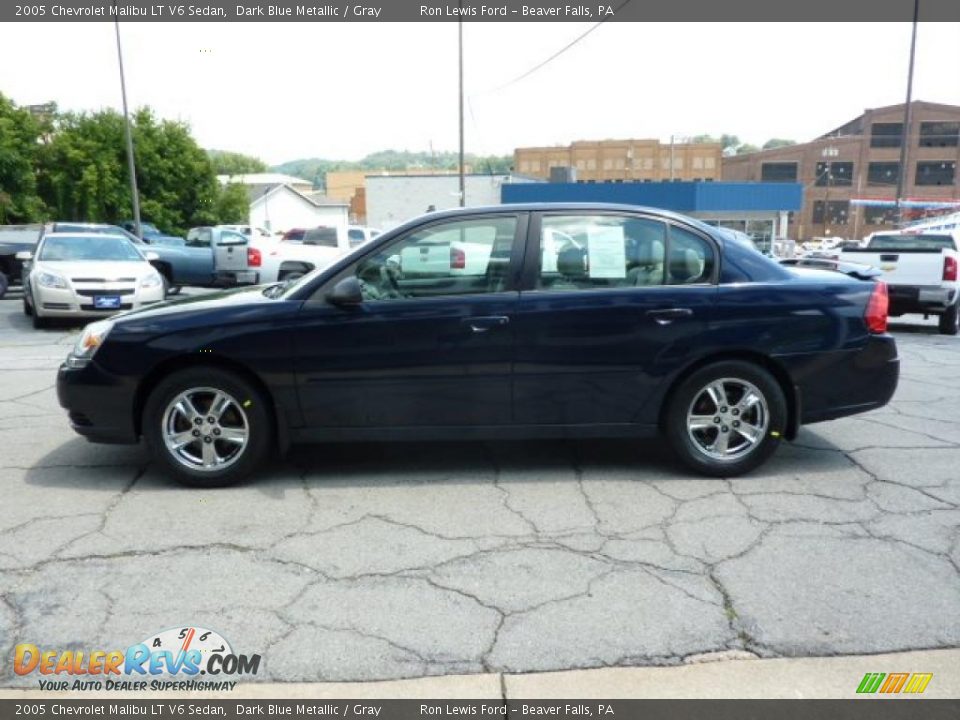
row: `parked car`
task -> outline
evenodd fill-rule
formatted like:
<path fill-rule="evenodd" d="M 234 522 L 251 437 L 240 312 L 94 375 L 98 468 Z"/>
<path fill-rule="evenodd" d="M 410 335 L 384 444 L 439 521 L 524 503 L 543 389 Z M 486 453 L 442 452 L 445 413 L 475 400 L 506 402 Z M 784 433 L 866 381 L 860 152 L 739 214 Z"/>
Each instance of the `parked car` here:
<path fill-rule="evenodd" d="M 22 260 L 29 262 L 24 277 L 23 311 L 33 318 L 34 328 L 42 328 L 49 318 L 62 318 L 102 316 L 116 311 L 140 308 L 164 300 L 164 288 L 162 276 L 148 261 L 154 258 L 150 252 L 144 254 L 124 236 L 93 233 L 48 233 L 38 244 L 35 254 L 25 251 L 20 256 Z"/>
<path fill-rule="evenodd" d="M 138 236 L 147 243 L 153 245 L 181 245 L 185 242 L 183 237 L 168 235 L 159 230 L 154 224 L 147 222 L 140 222 L 141 236 Z M 137 236 L 136 227 L 136 223 L 132 220 L 121 222 L 120 226 L 132 235 Z"/>
<path fill-rule="evenodd" d="M 954 336 L 960 331 L 960 281 L 958 277 L 958 239 L 960 232 L 942 231 L 913 233 L 901 232 L 881 232 L 870 235 L 864 247 L 848 247 L 838 253 L 838 260 L 878 266 L 883 272 L 883 278 L 889 287 L 891 315 L 898 316 L 909 313 L 939 316 L 939 333 Z"/>
<path fill-rule="evenodd" d="M 381 233 L 377 230 L 360 226 L 349 226 L 345 232 L 340 228 L 323 226 L 318 228 L 292 230 L 285 233 L 281 242 L 274 242 L 270 239 L 256 238 L 252 240 L 254 246 L 262 251 L 262 264 L 260 272 L 260 282 L 265 283 L 297 279 L 319 267 L 323 267 L 344 254 L 368 242 Z"/>
<path fill-rule="evenodd" d="M 290 443 L 323 441 L 664 435 L 686 466 L 707 475 L 729 477 L 755 469 L 802 425 L 863 412 L 887 404 L 898 383 L 899 363 L 895 341 L 886 331 L 886 286 L 833 271 L 785 267 L 698 221 L 672 213 L 629 206 L 531 204 L 447 211 L 415 219 L 291 284 L 233 290 L 123 314 L 88 326 L 58 372 L 58 397 L 76 431 L 96 442 L 146 442 L 159 465 L 188 485 L 216 486 L 231 483 L 254 471 L 275 447 L 284 450 Z M 464 233 L 488 244 L 487 265 L 474 272 L 408 276 L 393 259 L 435 249 L 437 239 Z M 584 245 L 551 242 L 554 261 L 543 262 L 543 237 L 554 230 Z"/>
<path fill-rule="evenodd" d="M 43 226 L 38 224 L 12 225 L 0 226 L 0 299 L 2 299 L 11 285 L 21 284 L 23 262 L 16 256 L 24 252 L 33 252 L 42 234 Z"/>

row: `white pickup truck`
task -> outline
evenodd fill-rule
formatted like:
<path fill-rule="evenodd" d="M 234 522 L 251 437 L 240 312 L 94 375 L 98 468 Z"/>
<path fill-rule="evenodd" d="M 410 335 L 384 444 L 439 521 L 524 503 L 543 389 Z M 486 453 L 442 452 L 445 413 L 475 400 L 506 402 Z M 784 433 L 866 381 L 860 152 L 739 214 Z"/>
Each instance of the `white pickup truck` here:
<path fill-rule="evenodd" d="M 960 315 L 957 310 L 960 299 L 960 283 L 958 279 L 958 233 L 949 231 L 933 232 L 901 232 L 878 232 L 868 237 L 864 246 L 842 249 L 839 260 L 876 266 L 883 271 L 882 279 L 888 286 L 890 316 L 898 316 L 908 313 L 939 316 L 939 329 L 942 334 L 956 335 L 960 329 Z"/>

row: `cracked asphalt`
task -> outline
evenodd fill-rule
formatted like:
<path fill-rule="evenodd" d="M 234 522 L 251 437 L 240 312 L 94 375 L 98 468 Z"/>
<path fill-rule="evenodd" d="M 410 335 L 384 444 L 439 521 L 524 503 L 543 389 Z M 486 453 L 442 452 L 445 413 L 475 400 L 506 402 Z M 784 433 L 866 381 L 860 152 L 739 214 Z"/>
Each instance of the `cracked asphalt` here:
<path fill-rule="evenodd" d="M 784 445 L 768 465 L 746 478 L 713 481 L 686 474 L 657 442 L 557 442 L 328 445 L 296 449 L 247 485 L 216 491 L 183 489 L 158 472 L 141 447 L 91 445 L 72 433 L 54 395 L 55 370 L 79 332 L 75 326 L 33 331 L 15 294 L 0 302 L 0 647 L 0 686 L 36 685 L 12 674 L 12 648 L 21 641 L 59 649 L 123 648 L 167 627 L 198 625 L 218 630 L 240 652 L 264 656 L 260 680 L 298 681 L 386 679 L 487 671 L 519 672 L 626 665 L 676 664 L 705 653 L 763 656 L 821 656 L 960 646 L 960 339 L 937 335 L 933 321 L 894 324 L 902 356 L 902 382 L 891 406 L 870 414 L 804 428 L 796 443 Z"/>

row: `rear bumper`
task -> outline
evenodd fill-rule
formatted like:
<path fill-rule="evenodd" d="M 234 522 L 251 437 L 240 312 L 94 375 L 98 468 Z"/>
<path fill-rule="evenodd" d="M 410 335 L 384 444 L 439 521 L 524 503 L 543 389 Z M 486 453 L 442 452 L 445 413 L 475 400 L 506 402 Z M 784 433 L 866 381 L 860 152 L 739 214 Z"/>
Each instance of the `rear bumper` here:
<path fill-rule="evenodd" d="M 957 301 L 957 291 L 953 289 L 935 286 L 888 285 L 888 291 L 891 314 L 942 312 Z"/>
<path fill-rule="evenodd" d="M 885 334 L 870 336 L 864 346 L 857 350 L 807 356 L 795 356 L 780 358 L 793 379 L 799 396 L 801 424 L 810 424 L 866 412 L 886 405 L 895 393 L 898 384 L 900 363 L 894 337 Z"/>
<path fill-rule="evenodd" d="M 73 430 L 93 442 L 116 444 L 133 444 L 138 442 L 133 415 L 133 391 L 117 378 L 109 375 L 92 362 L 84 368 L 76 369 L 61 365 L 57 377 L 57 394 L 60 405 L 67 410 L 70 423 Z"/>

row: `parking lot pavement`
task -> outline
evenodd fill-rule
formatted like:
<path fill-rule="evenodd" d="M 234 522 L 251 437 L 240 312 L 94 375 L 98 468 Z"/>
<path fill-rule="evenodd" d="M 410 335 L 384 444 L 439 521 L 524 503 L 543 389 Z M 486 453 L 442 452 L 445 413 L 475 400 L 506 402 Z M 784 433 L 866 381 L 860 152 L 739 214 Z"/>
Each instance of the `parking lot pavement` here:
<path fill-rule="evenodd" d="M 0 653 L 9 658 L 15 643 L 79 649 L 127 647 L 164 628 L 195 625 L 216 629 L 240 652 L 264 656 L 260 679 L 291 681 L 388 679 L 423 675 L 678 663 L 692 655 L 732 649 L 767 656 L 832 655 L 960 646 L 960 339 L 939 336 L 931 322 L 894 325 L 903 358 L 901 385 L 891 406 L 867 415 L 809 427 L 759 472 L 733 481 L 699 479 L 680 470 L 657 442 L 563 442 L 328 445 L 298 449 L 245 486 L 216 491 L 184 490 L 156 471 L 141 447 L 94 446 L 73 435 L 55 398 L 54 373 L 78 329 L 31 330 L 16 296 L 0 303 Z M 36 685 L 1 664 L 0 686 Z"/>

